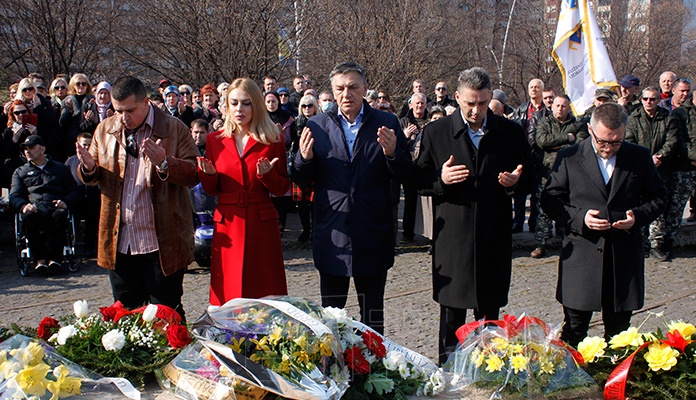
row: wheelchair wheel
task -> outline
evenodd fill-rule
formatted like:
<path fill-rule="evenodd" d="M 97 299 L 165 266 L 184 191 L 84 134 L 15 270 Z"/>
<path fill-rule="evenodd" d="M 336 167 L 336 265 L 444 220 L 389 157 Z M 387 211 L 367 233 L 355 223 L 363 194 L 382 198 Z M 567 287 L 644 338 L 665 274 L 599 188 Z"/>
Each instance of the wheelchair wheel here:
<path fill-rule="evenodd" d="M 71 259 L 67 260 L 67 269 L 71 272 L 76 272 L 80 270 L 80 261 L 72 257 Z"/>

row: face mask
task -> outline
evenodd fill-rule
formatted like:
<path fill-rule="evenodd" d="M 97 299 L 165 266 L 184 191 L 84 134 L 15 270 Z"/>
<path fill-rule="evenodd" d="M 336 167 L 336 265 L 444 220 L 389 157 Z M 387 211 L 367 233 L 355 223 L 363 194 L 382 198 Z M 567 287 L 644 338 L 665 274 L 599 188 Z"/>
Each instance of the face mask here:
<path fill-rule="evenodd" d="M 327 102 L 323 102 L 321 106 L 322 107 L 322 111 L 326 112 L 328 110 L 332 107 L 334 103 L 330 101 L 325 101 Z"/>

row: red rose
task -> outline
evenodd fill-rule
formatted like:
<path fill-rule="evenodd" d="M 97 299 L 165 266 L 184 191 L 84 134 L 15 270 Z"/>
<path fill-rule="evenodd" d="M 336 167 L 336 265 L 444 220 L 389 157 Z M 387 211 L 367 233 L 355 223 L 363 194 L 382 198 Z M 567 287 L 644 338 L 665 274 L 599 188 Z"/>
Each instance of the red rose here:
<path fill-rule="evenodd" d="M 100 307 L 100 311 L 103 317 L 104 321 L 108 322 L 111 321 L 119 321 L 115 318 L 120 313 L 119 320 L 125 310 L 127 312 L 120 301 L 117 301 L 108 307 Z"/>
<path fill-rule="evenodd" d="M 361 352 L 360 348 L 358 346 L 354 346 L 344 351 L 344 360 L 352 370 L 359 374 L 366 374 L 370 372 L 370 365 Z"/>
<path fill-rule="evenodd" d="M 176 324 L 172 324 L 166 330 L 168 342 L 169 342 L 170 346 L 176 349 L 185 347 L 187 345 L 191 342 L 191 338 L 188 331 L 186 327 Z"/>
<path fill-rule="evenodd" d="M 54 319 L 49 317 L 45 317 L 40 323 L 37 329 L 37 336 L 43 340 L 48 340 L 53 334 L 57 333 L 60 328 L 60 325 L 58 321 Z"/>
<path fill-rule="evenodd" d="M 361 336 L 366 346 L 376 357 L 380 359 L 386 357 L 386 349 L 383 343 L 383 338 L 378 334 L 374 332 L 370 331 L 364 331 Z"/>
<path fill-rule="evenodd" d="M 164 321 L 169 324 L 179 324 L 181 321 L 181 317 L 178 312 L 170 307 L 161 304 L 157 304 L 157 310 L 156 317 Z"/>

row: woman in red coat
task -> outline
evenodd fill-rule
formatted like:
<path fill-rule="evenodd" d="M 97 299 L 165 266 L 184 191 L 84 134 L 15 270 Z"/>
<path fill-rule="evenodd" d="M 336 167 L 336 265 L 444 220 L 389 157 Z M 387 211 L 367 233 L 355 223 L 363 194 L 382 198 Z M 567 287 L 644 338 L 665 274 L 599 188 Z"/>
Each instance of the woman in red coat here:
<path fill-rule="evenodd" d="M 269 295 L 286 295 L 287 290 L 281 242 L 278 227 L 278 214 L 271 201 L 270 193 L 279 196 L 285 195 L 289 187 L 284 143 L 278 128 L 268 116 L 260 89 L 253 80 L 246 78 L 235 79 L 229 88 L 227 100 L 228 113 L 223 129 L 210 134 L 207 139 L 206 158 L 199 157 L 198 162 L 200 182 L 207 193 L 218 196 L 218 203 L 214 216 L 215 228 L 212 242 L 211 265 L 211 286 L 210 305 L 220 305 L 235 297 L 258 298 Z"/>

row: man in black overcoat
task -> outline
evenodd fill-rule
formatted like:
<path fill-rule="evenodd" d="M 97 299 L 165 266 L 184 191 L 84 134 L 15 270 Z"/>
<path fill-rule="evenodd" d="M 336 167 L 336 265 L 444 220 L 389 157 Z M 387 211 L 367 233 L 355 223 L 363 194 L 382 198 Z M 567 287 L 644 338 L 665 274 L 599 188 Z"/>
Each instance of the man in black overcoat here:
<path fill-rule="evenodd" d="M 666 192 L 665 185 L 657 172 L 648 149 L 624 141 L 628 117 L 624 108 L 614 102 L 598 106 L 593 112 L 589 126 L 591 139 L 560 151 L 541 199 L 541 205 L 544 212 L 564 228 L 563 245 L 559 259 L 559 273 L 556 298 L 563 306 L 565 319 L 561 339 L 575 346 L 586 337 L 593 312 L 601 310 L 607 339 L 629 327 L 632 310 L 641 309 L 644 301 L 644 255 L 641 230 L 664 211 Z"/>
<path fill-rule="evenodd" d="M 490 77 L 482 68 L 472 68 L 460 74 L 455 98 L 461 108 L 454 114 L 425 125 L 417 167 L 417 183 L 423 195 L 432 195 L 435 207 L 432 270 L 434 298 L 441 306 L 439 344 L 440 362 L 444 362 L 457 345 L 456 330 L 465 323 L 467 309 L 473 309 L 475 319 L 498 319 L 499 308 L 507 304 L 511 273 L 511 254 L 512 236 L 510 223 L 512 215 L 511 195 L 517 190 L 524 192 L 528 179 L 524 171 L 528 165 L 528 154 L 525 135 L 521 126 L 502 117 L 497 116 L 487 109 L 492 96 Z"/>

